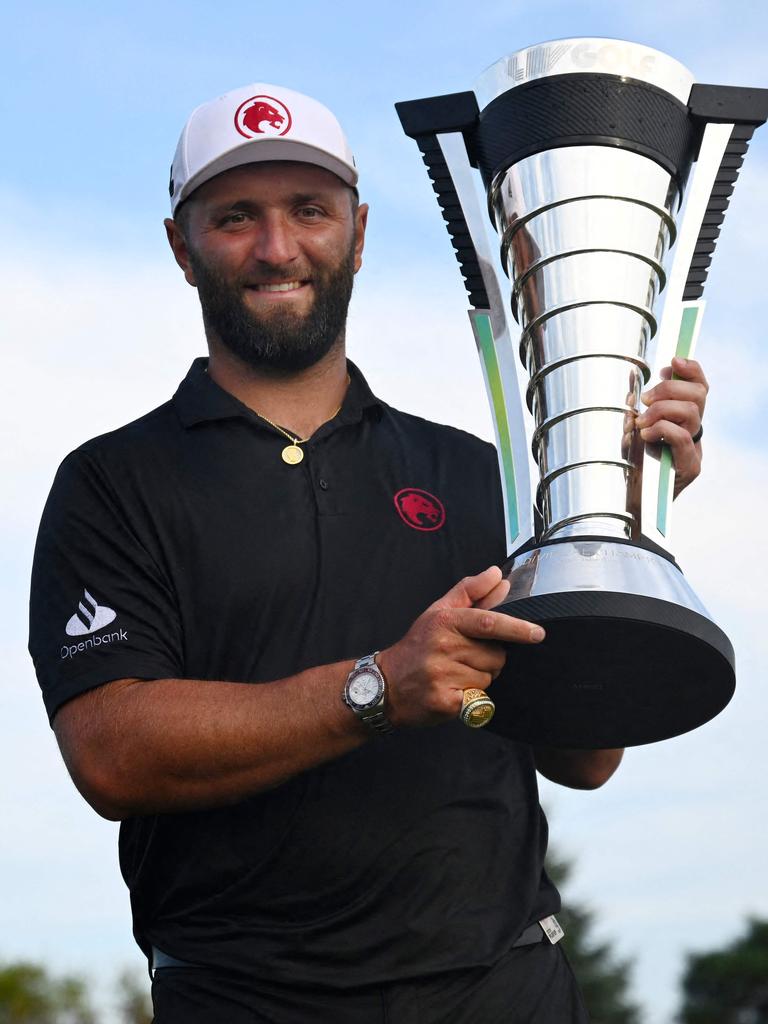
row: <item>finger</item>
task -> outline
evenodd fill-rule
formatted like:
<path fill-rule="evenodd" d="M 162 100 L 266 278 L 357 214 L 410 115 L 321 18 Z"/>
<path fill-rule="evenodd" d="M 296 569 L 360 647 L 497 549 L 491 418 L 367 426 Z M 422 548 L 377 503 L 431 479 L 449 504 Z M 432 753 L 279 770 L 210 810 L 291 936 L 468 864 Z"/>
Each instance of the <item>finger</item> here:
<path fill-rule="evenodd" d="M 674 497 L 698 477 L 701 471 L 701 450 L 699 446 L 694 444 L 689 431 L 677 424 L 667 421 L 660 421 L 651 427 L 641 431 L 641 436 L 650 443 L 666 442 L 670 447 L 675 473 Z M 649 436 L 645 437 L 646 432 Z"/>
<path fill-rule="evenodd" d="M 683 380 L 697 383 L 703 385 L 708 391 L 709 385 L 701 366 L 696 360 L 677 357 L 673 357 L 672 362 L 672 369 L 675 375 Z"/>
<path fill-rule="evenodd" d="M 467 646 L 454 657 L 457 662 L 473 670 L 480 671 L 488 674 L 489 681 L 493 681 L 501 671 L 505 664 L 508 652 L 508 646 L 495 641 L 488 641 L 481 643 L 472 640 L 467 642 Z"/>
<path fill-rule="evenodd" d="M 450 698 L 452 712 L 458 718 L 463 707 L 464 691 L 472 688 L 486 691 L 491 688 L 493 681 L 486 673 L 477 672 L 467 673 L 466 678 L 462 680 L 462 684 L 460 688 L 456 688 Z"/>
<path fill-rule="evenodd" d="M 432 604 L 430 608 L 469 608 L 492 592 L 502 579 L 501 569 L 497 566 L 491 566 L 483 572 L 473 576 L 465 577 L 456 584 L 444 595 Z"/>
<path fill-rule="evenodd" d="M 464 691 L 473 687 L 487 691 L 491 691 L 499 672 L 492 673 L 470 667 L 462 666 L 462 672 L 460 677 L 454 677 L 449 686 L 443 687 L 443 693 L 458 692 L 461 697 Z"/>
<path fill-rule="evenodd" d="M 471 688 L 489 690 L 492 686 L 498 673 L 488 671 L 463 664 L 455 666 L 449 678 L 444 677 L 440 684 L 421 691 L 425 699 L 425 705 L 438 714 L 449 713 L 459 714 L 464 691 Z"/>
<path fill-rule="evenodd" d="M 687 360 L 676 356 L 672 358 L 672 365 L 663 367 L 660 371 L 660 376 L 662 379 L 669 380 L 673 378 L 697 382 L 702 384 L 708 389 L 709 385 L 700 364 L 694 360 Z"/>
<path fill-rule="evenodd" d="M 702 415 L 706 404 L 707 392 L 703 384 L 683 381 L 666 380 L 640 395 L 643 402 L 649 408 L 660 401 L 668 400 L 694 403 Z"/>
<path fill-rule="evenodd" d="M 494 611 L 472 608 L 457 610 L 454 620 L 454 628 L 465 637 L 477 639 L 517 643 L 537 643 L 544 639 L 545 632 L 539 625 Z"/>
<path fill-rule="evenodd" d="M 502 603 L 509 593 L 510 583 L 508 579 L 502 579 L 485 597 L 475 602 L 475 607 L 483 609 L 490 609 L 495 607 Z"/>
<path fill-rule="evenodd" d="M 659 400 L 652 405 L 641 415 L 637 417 L 636 425 L 641 431 L 641 436 L 645 437 L 643 430 L 660 421 L 676 423 L 689 431 L 692 436 L 700 429 L 702 419 L 700 410 L 697 404 L 691 401 Z"/>
<path fill-rule="evenodd" d="M 676 469 L 680 469 L 679 460 L 687 454 L 695 454 L 695 447 L 692 440 L 691 432 L 686 427 L 669 420 L 660 420 L 640 431 L 641 437 L 648 443 L 667 443 L 672 450 L 673 459 Z"/>

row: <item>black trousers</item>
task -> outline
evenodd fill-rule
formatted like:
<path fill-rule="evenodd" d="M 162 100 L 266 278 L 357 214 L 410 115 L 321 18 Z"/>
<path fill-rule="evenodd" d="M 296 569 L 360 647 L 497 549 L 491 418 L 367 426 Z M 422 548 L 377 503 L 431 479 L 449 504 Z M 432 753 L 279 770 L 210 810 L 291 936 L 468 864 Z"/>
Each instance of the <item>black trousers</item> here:
<path fill-rule="evenodd" d="M 204 968 L 161 968 L 155 971 L 152 992 L 156 1024 L 347 1024 L 587 1024 L 588 1016 L 570 967 L 559 945 L 544 943 L 513 949 L 492 968 L 476 968 L 428 978 L 348 990 L 310 989 L 258 982 Z"/>

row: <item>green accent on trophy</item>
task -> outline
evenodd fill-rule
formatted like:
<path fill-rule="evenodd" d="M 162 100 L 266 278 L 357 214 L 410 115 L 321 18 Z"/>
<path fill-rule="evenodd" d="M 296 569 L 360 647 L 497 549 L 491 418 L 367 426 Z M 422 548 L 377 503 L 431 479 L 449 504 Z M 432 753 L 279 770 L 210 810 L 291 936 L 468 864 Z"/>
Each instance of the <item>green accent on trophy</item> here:
<path fill-rule="evenodd" d="M 520 532 L 514 463 L 502 380 L 495 348 L 491 321 L 489 315 L 475 314 L 472 318 L 476 338 L 484 370 L 495 423 L 500 459 L 502 468 L 508 531 L 509 538 L 516 538 Z"/>
<path fill-rule="evenodd" d="M 667 533 L 667 523 L 673 492 L 674 468 L 671 451 L 669 445 L 664 445 L 661 453 L 657 510 L 657 529 L 664 537 Z M 702 305 L 692 305 L 683 307 L 680 328 L 675 354 L 676 357 L 687 359 L 691 355 L 696 335 L 697 323 L 702 311 Z M 678 379 L 674 373 L 672 379 Z"/>

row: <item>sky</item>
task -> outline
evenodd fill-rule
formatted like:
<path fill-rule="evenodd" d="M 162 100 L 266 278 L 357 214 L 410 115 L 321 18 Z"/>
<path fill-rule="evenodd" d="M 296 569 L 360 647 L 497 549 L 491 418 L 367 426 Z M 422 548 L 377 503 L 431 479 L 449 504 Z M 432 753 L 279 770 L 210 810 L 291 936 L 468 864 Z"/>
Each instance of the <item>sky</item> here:
<path fill-rule="evenodd" d="M 132 942 L 127 898 L 117 867 L 115 826 L 98 818 L 74 792 L 47 724 L 26 645 L 28 580 L 37 523 L 56 467 L 71 448 L 164 402 L 205 345 L 195 298 L 172 262 L 161 223 L 167 212 L 168 169 L 182 124 L 196 104 L 249 81 L 273 82 L 311 94 L 333 108 L 344 125 L 360 168 L 361 197 L 371 204 L 365 263 L 357 281 L 348 331 L 349 350 L 381 397 L 400 407 L 490 438 L 492 430 L 458 270 L 418 150 L 402 133 L 393 105 L 395 101 L 468 89 L 487 65 L 522 46 L 569 36 L 603 36 L 637 41 L 670 53 L 706 83 L 764 86 L 768 32 L 759 4 L 740 0 L 593 2 L 356 3 L 242 3 L 31 3 L 7 8 L 0 21 L 1 115 L 6 144 L 0 174 L 3 477 L 5 484 L 0 595 L 0 651 L 5 667 L 0 688 L 0 961 L 28 957 L 89 976 L 108 1006 L 107 979 L 124 966 L 142 966 Z M 629 751 L 615 779 L 598 792 L 580 793 L 541 783 L 554 847 L 576 864 L 567 895 L 593 906 L 600 936 L 634 964 L 633 990 L 650 1024 L 671 1024 L 686 954 L 719 946 L 738 935 L 748 915 L 768 916 L 764 780 L 766 775 L 764 665 L 768 659 L 764 582 L 768 551 L 763 519 L 768 498 L 764 411 L 768 369 L 764 340 L 765 240 L 768 230 L 768 129 L 763 128 L 750 148 L 715 255 L 698 355 L 710 380 L 703 477 L 676 503 L 673 552 L 701 599 L 732 640 L 737 654 L 737 696 L 718 718 L 687 736 Z"/>

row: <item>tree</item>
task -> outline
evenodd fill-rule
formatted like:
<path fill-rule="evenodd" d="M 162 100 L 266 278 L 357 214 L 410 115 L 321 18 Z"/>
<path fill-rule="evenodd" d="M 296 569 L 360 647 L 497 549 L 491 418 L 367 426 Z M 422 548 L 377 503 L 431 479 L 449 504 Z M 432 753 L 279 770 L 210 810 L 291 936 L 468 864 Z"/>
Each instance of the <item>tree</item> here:
<path fill-rule="evenodd" d="M 52 977 L 43 966 L 21 961 L 0 966 L 0 1024 L 95 1024 L 95 1018 L 89 1002 L 84 981 L 75 976 Z"/>
<path fill-rule="evenodd" d="M 147 984 L 140 979 L 134 972 L 127 970 L 120 974 L 117 981 L 118 993 L 118 1008 L 122 1024 L 152 1024 L 153 1012 Z"/>
<path fill-rule="evenodd" d="M 573 903 L 564 897 L 563 908 L 557 916 L 565 932 L 562 942 L 580 987 L 593 1024 L 641 1024 L 641 1015 L 638 1006 L 630 1000 L 628 994 L 630 967 L 629 962 L 616 960 L 610 951 L 608 944 L 596 942 L 591 933 L 595 915 L 586 908 Z M 572 871 L 571 863 L 550 853 L 547 863 L 547 872 L 561 891 Z"/>
<path fill-rule="evenodd" d="M 682 1024 L 768 1024 L 768 921 L 750 918 L 747 923 L 744 934 L 722 949 L 700 954 L 689 954 L 682 981 L 683 1003 L 679 1017 Z"/>

